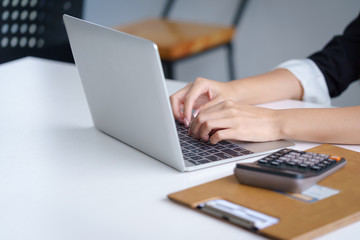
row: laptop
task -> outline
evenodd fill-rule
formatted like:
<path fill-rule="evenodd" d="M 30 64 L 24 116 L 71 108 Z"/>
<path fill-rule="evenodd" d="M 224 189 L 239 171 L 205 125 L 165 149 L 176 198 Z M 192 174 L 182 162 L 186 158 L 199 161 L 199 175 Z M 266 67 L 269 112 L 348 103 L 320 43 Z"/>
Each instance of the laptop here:
<path fill-rule="evenodd" d="M 252 143 L 223 141 L 214 145 L 191 138 L 184 127 L 175 121 L 172 112 L 160 58 L 156 44 L 150 41 L 76 18 L 68 15 L 64 15 L 64 20 L 71 47 L 95 127 L 99 130 L 180 171 L 191 171 L 269 153 L 281 148 L 292 146 L 291 142 L 285 140 L 261 143 Z"/>

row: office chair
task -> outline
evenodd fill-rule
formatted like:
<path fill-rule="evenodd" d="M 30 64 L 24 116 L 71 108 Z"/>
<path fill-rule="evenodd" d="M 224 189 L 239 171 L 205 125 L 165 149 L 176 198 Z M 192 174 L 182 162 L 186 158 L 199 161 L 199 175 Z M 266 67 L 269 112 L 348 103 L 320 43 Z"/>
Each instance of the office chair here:
<path fill-rule="evenodd" d="M 229 75 L 230 80 L 235 79 L 235 70 L 233 52 L 233 44 L 232 42 L 236 27 L 240 20 L 247 4 L 248 0 L 239 0 L 239 2 L 233 18 L 231 26 L 222 26 L 211 24 L 197 23 L 193 22 L 177 21 L 169 19 L 169 14 L 173 8 L 175 0 L 167 0 L 161 14 L 161 18 L 146 19 L 141 21 L 122 26 L 115 27 L 115 29 L 144 38 L 151 40 L 157 44 L 163 65 L 166 78 L 175 79 L 173 68 L 175 63 L 188 58 L 199 55 L 210 50 L 225 47 L 227 50 L 227 55 Z"/>
<path fill-rule="evenodd" d="M 83 4 L 83 0 L 2 0 L 0 8 L 0 63 L 2 63 L 27 56 L 32 56 L 68 62 L 74 62 L 62 18 L 64 13 L 79 17 L 82 15 Z"/>

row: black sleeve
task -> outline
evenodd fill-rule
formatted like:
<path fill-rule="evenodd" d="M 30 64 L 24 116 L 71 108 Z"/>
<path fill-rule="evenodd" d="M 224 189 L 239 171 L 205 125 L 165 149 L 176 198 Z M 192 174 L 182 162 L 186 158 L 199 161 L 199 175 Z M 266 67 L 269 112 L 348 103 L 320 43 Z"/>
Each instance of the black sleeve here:
<path fill-rule="evenodd" d="M 343 34 L 344 35 L 336 36 L 324 47 L 324 49 L 311 55 L 309 58 L 314 61 L 324 75 L 329 91 L 331 98 L 340 95 L 348 86 L 352 82 L 360 78 L 360 13 L 359 16 L 347 26 Z"/>

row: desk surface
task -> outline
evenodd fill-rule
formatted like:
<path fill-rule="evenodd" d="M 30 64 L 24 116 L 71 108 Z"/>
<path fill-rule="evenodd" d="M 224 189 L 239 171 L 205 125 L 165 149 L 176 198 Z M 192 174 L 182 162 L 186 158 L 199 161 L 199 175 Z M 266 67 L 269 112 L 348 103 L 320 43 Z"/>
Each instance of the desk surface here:
<path fill-rule="evenodd" d="M 122 143 L 96 130 L 93 126 L 77 71 L 74 65 L 29 57 L 0 65 L 0 133 L 0 239 L 88 239 L 222 239 L 264 239 L 259 236 L 202 214 L 197 214 L 191 210 L 173 203 L 166 198 L 167 194 L 232 174 L 234 163 L 227 164 L 190 173 L 181 173 Z M 354 238 L 360 231 L 360 221 L 319 238 L 324 239 Z M 304 107 L 315 107 L 318 105 L 287 100 L 263 105 L 273 108 Z M 305 149 L 318 145 L 313 143 L 296 142 L 295 149 Z M 184 84 L 177 82 L 168 82 L 169 92 L 173 92 Z M 345 145 L 346 148 L 360 151 L 360 146 Z"/>

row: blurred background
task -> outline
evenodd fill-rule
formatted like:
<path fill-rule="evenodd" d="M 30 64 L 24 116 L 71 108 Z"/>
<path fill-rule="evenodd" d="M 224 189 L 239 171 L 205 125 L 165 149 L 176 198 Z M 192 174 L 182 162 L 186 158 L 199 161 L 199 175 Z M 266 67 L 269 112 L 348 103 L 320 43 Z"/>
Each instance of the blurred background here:
<path fill-rule="evenodd" d="M 270 70 L 282 62 L 293 58 L 304 58 L 323 47 L 334 35 L 341 34 L 347 24 L 359 14 L 359 0 L 254 0 L 249 0 L 237 27 L 233 41 L 233 48 L 235 71 L 235 78 L 241 78 L 265 72 Z M 163 11 L 166 0 L 83 0 L 80 5 L 77 0 L 59 1 L 54 2 L 70 14 L 74 7 L 82 6 L 82 17 L 87 20 L 110 27 L 120 26 L 151 17 L 159 17 Z M 231 24 L 235 7 L 239 1 L 235 0 L 177 0 L 169 13 L 169 19 L 192 21 L 225 25 Z M 222 81 L 229 81 L 228 63 L 226 59 L 226 49 L 220 48 L 208 53 L 178 62 L 173 69 L 176 80 L 187 81 L 193 81 L 199 76 Z M 333 99 L 333 105 L 338 106 L 360 105 L 360 84 L 358 80 L 341 96 Z M 34 4 L 51 1 L 39 0 L 2 0 L 2 7 L 15 3 L 19 5 L 25 3 Z M 2 26 L 2 30 L 12 31 L 13 29 L 8 30 Z M 1 18 L 4 20 L 4 13 Z"/>
<path fill-rule="evenodd" d="M 359 14 L 360 7 L 359 0 L 261 0 L 250 0 L 237 29 L 234 44 L 234 48 L 236 72 L 236 77 L 241 78 L 265 72 L 271 69 L 286 60 L 296 58 L 303 58 L 320 49 L 336 34 L 341 34 L 347 24 Z M 159 16 L 164 4 L 165 0 L 85 0 L 84 18 L 108 26 L 114 26 L 129 23 L 147 17 Z M 237 0 L 178 0 L 171 13 L 172 18 L 227 24 L 230 22 L 229 16 Z M 199 76 L 224 81 L 228 80 L 228 73 L 225 58 L 225 49 L 220 49 L 205 55 L 183 61 L 176 65 L 175 70 L 178 79 L 184 81 L 192 81 Z M 360 85 L 359 81 L 353 84 L 343 96 L 333 99 L 333 106 L 360 105 Z"/>

